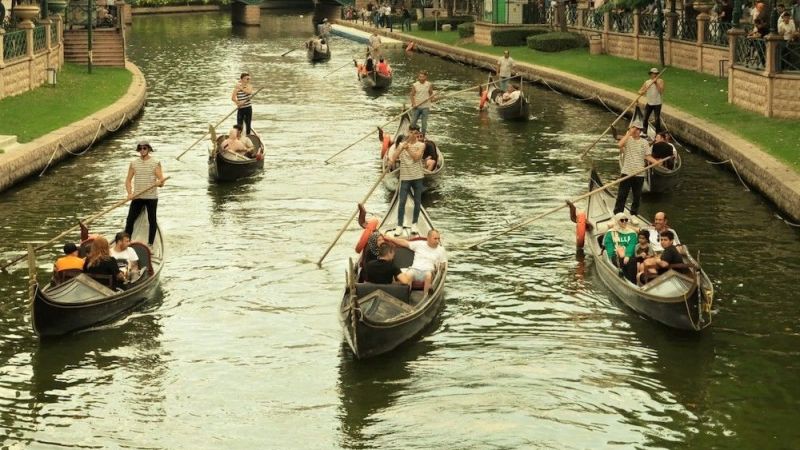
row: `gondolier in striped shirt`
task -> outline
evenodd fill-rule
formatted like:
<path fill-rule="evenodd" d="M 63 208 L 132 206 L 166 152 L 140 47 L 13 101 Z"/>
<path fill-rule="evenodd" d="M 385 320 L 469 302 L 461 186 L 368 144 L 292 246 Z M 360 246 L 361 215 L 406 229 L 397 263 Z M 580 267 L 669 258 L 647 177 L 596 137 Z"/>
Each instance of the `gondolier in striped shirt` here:
<path fill-rule="evenodd" d="M 153 247 L 157 228 L 157 213 L 158 191 L 155 187 L 142 193 L 143 190 L 157 183 L 163 187 L 165 180 L 160 161 L 151 156 L 152 148 L 148 142 L 142 141 L 137 144 L 137 150 L 141 156 L 131 162 L 125 184 L 128 198 L 132 199 L 127 217 L 125 231 L 129 236 L 133 235 L 134 224 L 139 216 L 143 208 L 147 210 L 149 226 L 148 235 L 148 246 Z M 132 196 L 141 193 L 136 199 Z"/>
<path fill-rule="evenodd" d="M 402 236 L 404 229 L 405 207 L 409 190 L 413 189 L 414 203 L 411 234 L 419 234 L 417 224 L 421 209 L 422 193 L 424 189 L 423 181 L 424 173 L 421 160 L 424 152 L 425 145 L 419 141 L 419 131 L 415 128 L 410 128 L 407 139 L 399 145 L 396 151 L 391 154 L 389 162 L 391 168 L 399 158 L 400 164 L 399 172 L 400 182 L 400 187 L 398 209 L 398 224 L 394 232 L 395 236 Z"/>
<path fill-rule="evenodd" d="M 251 77 L 248 72 L 240 74 L 240 80 L 236 85 L 232 93 L 231 100 L 237 105 L 237 125 L 246 125 L 244 136 L 246 136 L 252 133 L 252 129 L 251 125 L 253 112 L 252 111 L 251 99 L 253 95 L 253 88 L 250 83 Z"/>
<path fill-rule="evenodd" d="M 630 210 L 632 216 L 637 215 L 641 197 L 642 189 L 645 179 L 645 173 L 640 171 L 646 167 L 646 161 L 657 162 L 651 155 L 651 149 L 646 140 L 640 136 L 641 131 L 638 123 L 632 123 L 624 137 L 619 141 L 618 146 L 620 150 L 620 163 L 622 176 L 641 172 L 636 176 L 626 179 L 620 183 L 614 210 L 614 214 L 624 212 L 626 202 L 629 191 L 633 192 L 633 198 Z"/>

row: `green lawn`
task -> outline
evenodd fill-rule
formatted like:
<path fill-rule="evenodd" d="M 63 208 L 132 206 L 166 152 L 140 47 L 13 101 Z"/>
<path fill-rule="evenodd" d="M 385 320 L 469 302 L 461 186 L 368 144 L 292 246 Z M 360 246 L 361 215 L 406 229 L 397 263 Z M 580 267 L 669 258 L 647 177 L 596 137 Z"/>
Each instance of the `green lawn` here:
<path fill-rule="evenodd" d="M 800 127 L 795 120 L 767 118 L 757 113 L 746 111 L 727 102 L 727 79 L 682 69 L 670 67 L 664 75 L 666 86 L 665 99 L 666 103 L 724 128 L 755 144 L 783 161 L 796 170 L 800 172 L 800 153 L 797 148 L 800 141 Z M 587 49 L 578 49 L 555 53 L 540 52 L 523 46 L 511 48 L 511 55 L 517 61 L 544 66 L 584 77 L 633 92 L 637 91 L 643 81 L 647 79 L 647 71 L 654 64 L 606 55 L 590 55 Z M 431 32 L 415 32 L 408 34 L 450 45 L 457 45 L 458 32 L 440 32 L 435 35 Z M 500 56 L 504 48 L 467 43 L 464 48 L 489 54 Z"/>
<path fill-rule="evenodd" d="M 93 74 L 88 74 L 85 66 L 67 63 L 58 74 L 58 82 L 56 86 L 43 86 L 22 94 L 0 100 L 0 135 L 16 135 L 19 142 L 25 143 L 84 118 L 99 110 L 116 102 L 128 89 L 132 81 L 132 74 L 125 69 L 117 68 L 93 67 Z"/>

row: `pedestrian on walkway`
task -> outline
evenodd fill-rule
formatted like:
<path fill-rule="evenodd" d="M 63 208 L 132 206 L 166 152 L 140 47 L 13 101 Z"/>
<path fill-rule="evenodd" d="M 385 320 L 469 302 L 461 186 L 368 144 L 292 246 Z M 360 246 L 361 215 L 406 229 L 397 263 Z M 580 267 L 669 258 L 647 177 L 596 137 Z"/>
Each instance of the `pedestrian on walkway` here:
<path fill-rule="evenodd" d="M 137 150 L 140 156 L 130 163 L 125 185 L 128 197 L 131 201 L 125 227 L 125 232 L 132 237 L 134 229 L 134 225 L 142 210 L 146 209 L 149 224 L 148 237 L 148 244 L 152 247 L 154 242 L 157 226 L 157 216 L 158 188 L 154 187 L 142 193 L 143 190 L 157 183 L 159 187 L 164 187 L 165 180 L 160 161 L 150 155 L 153 151 L 151 144 L 145 141 L 137 143 Z M 140 193 L 135 199 L 133 196 Z"/>
<path fill-rule="evenodd" d="M 412 108 L 411 123 L 411 127 L 417 127 L 417 121 L 421 119 L 421 131 L 424 136 L 427 131 L 427 123 L 429 115 L 431 103 L 434 95 L 432 85 L 428 80 L 428 76 L 426 71 L 420 71 L 418 75 L 418 81 L 413 83 L 410 94 L 410 99 Z"/>
<path fill-rule="evenodd" d="M 408 9 L 404 6 L 402 10 L 402 31 L 411 31 L 411 15 Z"/>
<path fill-rule="evenodd" d="M 661 127 L 660 118 L 663 99 L 663 94 L 665 85 L 663 79 L 657 78 L 660 71 L 656 68 L 651 68 L 649 72 L 650 78 L 644 82 L 638 93 L 645 96 L 647 103 L 644 110 L 643 127 L 642 131 L 646 137 L 649 123 L 649 118 L 652 113 L 654 115 L 655 131 L 657 133 L 661 131 Z"/>

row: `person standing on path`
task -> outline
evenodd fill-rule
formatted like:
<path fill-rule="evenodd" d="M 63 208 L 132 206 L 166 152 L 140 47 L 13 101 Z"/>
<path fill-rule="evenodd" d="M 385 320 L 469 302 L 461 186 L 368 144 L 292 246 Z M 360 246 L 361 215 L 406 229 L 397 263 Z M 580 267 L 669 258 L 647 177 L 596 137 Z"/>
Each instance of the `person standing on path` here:
<path fill-rule="evenodd" d="M 148 142 L 142 141 L 136 145 L 141 157 L 133 160 L 130 164 L 125 184 L 128 197 L 131 201 L 125 227 L 125 231 L 129 236 L 133 235 L 134 224 L 144 207 L 147 212 L 149 225 L 148 236 L 148 246 L 153 247 L 157 226 L 157 215 L 158 189 L 154 187 L 144 192 L 143 190 L 157 183 L 159 187 L 163 187 L 165 180 L 160 161 L 151 156 L 152 148 Z M 140 193 L 135 199 L 133 196 Z"/>
<path fill-rule="evenodd" d="M 645 96 L 647 104 L 645 106 L 643 122 L 643 131 L 646 137 L 649 123 L 650 114 L 654 113 L 655 131 L 657 133 L 661 131 L 661 126 L 660 119 L 662 104 L 662 98 L 664 90 L 664 80 L 660 78 L 656 79 L 660 71 L 656 68 L 651 68 L 649 72 L 651 78 L 644 82 L 638 93 Z"/>
<path fill-rule="evenodd" d="M 246 136 L 252 133 L 252 129 L 251 125 L 252 119 L 252 110 L 251 99 L 253 95 L 253 88 L 250 82 L 251 78 L 250 73 L 241 73 L 240 80 L 236 85 L 232 93 L 231 100 L 237 105 L 237 126 L 247 125 L 243 128 L 245 132 L 244 135 Z"/>
<path fill-rule="evenodd" d="M 407 139 L 401 143 L 395 152 L 390 155 L 389 167 L 394 166 L 396 159 L 400 160 L 399 176 L 400 180 L 400 187 L 398 209 L 398 224 L 394 232 L 395 237 L 403 234 L 406 202 L 409 190 L 413 188 L 414 204 L 411 234 L 418 234 L 417 222 L 420 216 L 422 195 L 424 188 L 423 182 L 424 174 L 421 160 L 424 152 L 425 145 L 419 141 L 419 131 L 411 127 Z"/>
<path fill-rule="evenodd" d="M 646 167 L 645 162 L 647 160 L 657 161 L 650 155 L 651 149 L 646 140 L 640 137 L 640 129 L 637 123 L 631 125 L 628 131 L 619 142 L 621 172 L 623 177 L 627 175 L 639 172 L 636 176 L 626 179 L 620 183 L 615 205 L 614 210 L 615 214 L 624 212 L 624 209 L 629 191 L 633 191 L 633 198 L 630 212 L 632 217 L 637 215 L 640 203 L 643 184 L 645 180 L 645 172 L 641 171 Z"/>
<path fill-rule="evenodd" d="M 504 50 L 504 56 L 498 60 L 496 71 L 497 76 L 501 79 L 499 87 L 502 91 L 506 91 L 509 80 L 507 80 L 511 77 L 513 68 L 514 60 L 510 58 L 510 54 L 508 50 Z"/>
<path fill-rule="evenodd" d="M 410 127 L 417 127 L 417 121 L 421 119 L 421 131 L 424 136 L 427 131 L 427 122 L 430 110 L 431 102 L 433 99 L 433 86 L 428 80 L 427 72 L 421 70 L 418 75 L 418 81 L 413 83 L 410 94 L 410 98 L 412 110 Z"/>

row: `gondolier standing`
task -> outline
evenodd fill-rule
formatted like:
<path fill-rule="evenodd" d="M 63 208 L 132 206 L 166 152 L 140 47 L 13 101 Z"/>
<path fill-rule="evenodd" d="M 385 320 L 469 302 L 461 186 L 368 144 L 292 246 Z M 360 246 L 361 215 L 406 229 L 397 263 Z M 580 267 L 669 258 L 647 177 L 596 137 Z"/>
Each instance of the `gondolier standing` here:
<path fill-rule="evenodd" d="M 510 54 L 508 50 L 504 50 L 504 56 L 498 60 L 497 68 L 496 70 L 497 76 L 501 79 L 499 87 L 502 91 L 506 91 L 509 80 L 507 79 L 511 77 L 513 68 L 514 60 L 510 58 Z"/>
<path fill-rule="evenodd" d="M 643 131 L 646 137 L 650 113 L 654 114 L 655 130 L 656 134 L 661 131 L 660 117 L 663 100 L 662 98 L 664 90 L 664 80 L 661 78 L 656 79 L 660 71 L 656 68 L 651 68 L 649 72 L 650 79 L 644 82 L 638 93 L 646 96 L 646 103 L 643 121 Z"/>
<path fill-rule="evenodd" d="M 157 213 L 158 191 L 155 187 L 141 194 L 134 199 L 134 195 L 155 184 L 163 187 L 165 180 L 160 161 L 151 156 L 152 148 L 148 142 L 142 141 L 136 145 L 141 157 L 133 160 L 130 165 L 125 183 L 128 198 L 132 199 L 126 222 L 125 232 L 132 237 L 134 224 L 142 209 L 146 207 L 149 222 L 148 239 L 148 244 L 152 247 L 155 239 L 157 227 Z"/>
<path fill-rule="evenodd" d="M 639 175 L 626 179 L 620 183 L 614 210 L 615 214 L 623 212 L 629 191 L 633 191 L 633 198 L 630 210 L 631 216 L 637 215 L 641 197 L 642 189 L 645 179 L 645 174 L 642 170 L 646 167 L 645 161 L 657 162 L 651 155 L 651 149 L 646 140 L 640 137 L 641 132 L 638 123 L 632 123 L 624 137 L 619 140 L 621 176 L 641 172 Z"/>
<path fill-rule="evenodd" d="M 381 44 L 382 44 L 380 36 L 377 34 L 377 30 L 368 38 L 368 43 L 370 55 L 374 58 L 376 58 L 380 55 L 381 51 Z"/>
<path fill-rule="evenodd" d="M 427 131 L 427 122 L 430 110 L 431 103 L 433 95 L 433 86 L 427 79 L 427 71 L 420 71 L 418 75 L 418 81 L 413 84 L 411 89 L 410 98 L 412 108 L 411 123 L 411 127 L 416 128 L 418 119 L 421 119 L 421 131 L 424 136 Z"/>
<path fill-rule="evenodd" d="M 247 73 L 242 73 L 240 76 L 240 80 L 236 85 L 232 93 L 231 100 L 237 105 L 237 125 L 242 126 L 244 123 L 246 126 L 244 135 L 246 136 L 252 133 L 251 120 L 252 122 L 252 110 L 251 99 L 253 95 L 253 88 L 250 82 L 252 77 Z"/>
<path fill-rule="evenodd" d="M 417 222 L 420 216 L 422 195 L 424 188 L 423 181 L 424 173 L 421 161 L 425 146 L 419 139 L 418 131 L 413 128 L 409 130 L 407 139 L 390 155 L 389 164 L 393 165 L 398 158 L 400 162 L 399 175 L 401 183 L 398 202 L 398 224 L 394 232 L 395 236 L 403 235 L 404 227 L 405 206 L 409 190 L 413 190 L 414 204 L 411 231 L 412 234 L 418 234 Z"/>

